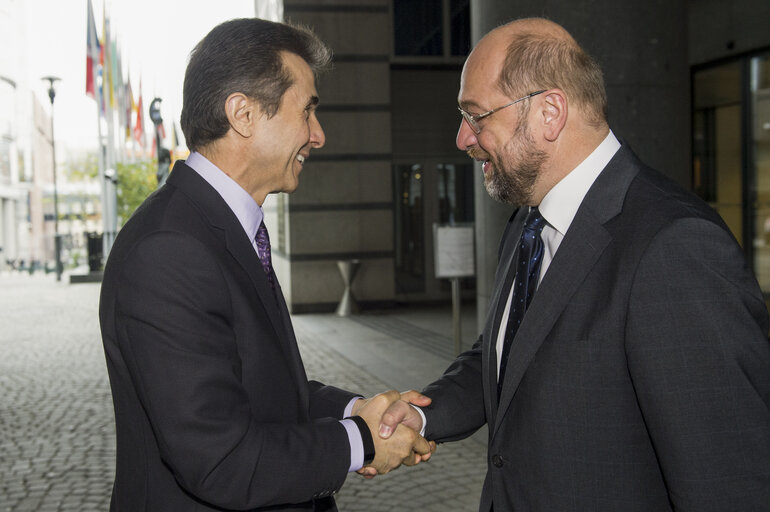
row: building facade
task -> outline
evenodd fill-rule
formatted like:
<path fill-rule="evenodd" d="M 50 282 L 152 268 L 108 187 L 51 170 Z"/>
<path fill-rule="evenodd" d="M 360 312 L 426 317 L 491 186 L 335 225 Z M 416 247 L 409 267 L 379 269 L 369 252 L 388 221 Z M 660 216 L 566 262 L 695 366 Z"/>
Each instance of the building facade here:
<path fill-rule="evenodd" d="M 20 121 L 22 114 L 19 107 L 24 100 L 23 63 L 16 52 L 0 52 L 0 270 L 7 268 L 24 257 L 27 245 L 26 233 L 23 229 L 27 205 L 28 191 L 23 140 L 24 126 Z M 21 3 L 16 0 L 0 0 L 0 45 L 5 48 L 14 47 L 21 38 Z"/>

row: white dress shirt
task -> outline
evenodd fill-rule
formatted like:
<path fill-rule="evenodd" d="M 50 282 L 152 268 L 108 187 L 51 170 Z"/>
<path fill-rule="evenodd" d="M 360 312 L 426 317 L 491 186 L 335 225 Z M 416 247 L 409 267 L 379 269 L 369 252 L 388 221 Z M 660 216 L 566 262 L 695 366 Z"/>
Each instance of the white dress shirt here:
<path fill-rule="evenodd" d="M 601 172 L 619 149 L 621 144 L 610 130 L 608 135 L 590 155 L 551 189 L 542 200 L 539 206 L 539 210 L 546 222 L 541 235 L 544 245 L 544 252 L 537 284 L 541 282 L 547 270 L 588 191 Z M 512 285 L 509 293 L 505 309 L 502 316 L 496 343 L 498 378 L 499 376 L 501 355 L 503 350 L 505 333 L 514 289 Z"/>

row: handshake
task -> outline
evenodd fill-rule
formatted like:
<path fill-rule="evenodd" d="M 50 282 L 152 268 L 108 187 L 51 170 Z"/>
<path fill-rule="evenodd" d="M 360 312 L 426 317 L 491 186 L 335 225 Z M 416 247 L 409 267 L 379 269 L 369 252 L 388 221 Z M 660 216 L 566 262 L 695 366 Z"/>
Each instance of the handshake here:
<path fill-rule="evenodd" d="M 436 442 L 428 441 L 419 434 L 423 426 L 422 416 L 410 404 L 425 406 L 431 404 L 431 399 L 415 391 L 399 392 L 392 390 L 377 395 L 369 399 L 359 399 L 353 406 L 352 415 L 362 417 L 370 429 L 375 449 L 375 456 L 372 462 L 357 472 L 369 480 L 379 474 L 384 474 L 402 465 L 412 466 L 429 459 L 436 448 Z"/>

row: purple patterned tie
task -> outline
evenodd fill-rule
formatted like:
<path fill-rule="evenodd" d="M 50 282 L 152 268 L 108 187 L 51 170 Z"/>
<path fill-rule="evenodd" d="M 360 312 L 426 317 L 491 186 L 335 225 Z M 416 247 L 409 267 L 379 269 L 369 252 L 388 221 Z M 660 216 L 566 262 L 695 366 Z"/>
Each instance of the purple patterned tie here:
<path fill-rule="evenodd" d="M 256 239 L 258 254 L 264 271 L 271 288 L 275 288 L 271 262 L 271 257 L 270 242 L 266 226 L 263 221 L 259 227 L 257 232 Z"/>

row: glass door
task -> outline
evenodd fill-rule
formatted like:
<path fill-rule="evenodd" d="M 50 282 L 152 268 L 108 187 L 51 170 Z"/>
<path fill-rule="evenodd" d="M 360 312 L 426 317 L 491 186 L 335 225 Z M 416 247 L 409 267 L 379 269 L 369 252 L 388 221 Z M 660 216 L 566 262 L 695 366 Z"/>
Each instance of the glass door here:
<path fill-rule="evenodd" d="M 750 64 L 750 84 L 752 123 L 752 138 L 750 142 L 749 153 L 753 160 L 753 172 L 755 177 L 756 187 L 754 202 L 752 206 L 755 232 L 754 241 L 754 268 L 761 287 L 766 294 L 770 296 L 770 52 L 752 58 Z"/>
<path fill-rule="evenodd" d="M 695 70 L 693 76 L 693 189 L 719 212 L 743 248 L 747 259 L 751 264 L 766 298 L 770 296 L 770 51 L 760 54 Z"/>
<path fill-rule="evenodd" d="M 442 299 L 449 294 L 449 281 L 434 278 L 433 223 L 445 224 L 474 221 L 473 190 L 473 164 L 468 162 L 456 163 L 446 163 L 436 159 L 425 160 L 393 165 L 394 199 L 394 233 L 396 294 L 402 298 Z M 470 279 L 463 279 L 463 289 L 474 288 L 476 283 Z"/>

